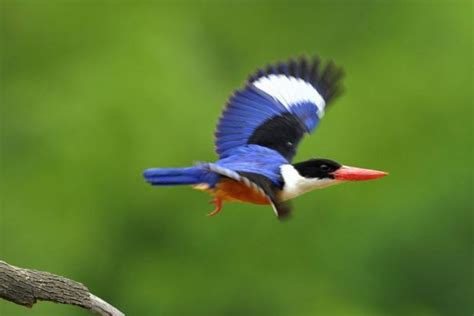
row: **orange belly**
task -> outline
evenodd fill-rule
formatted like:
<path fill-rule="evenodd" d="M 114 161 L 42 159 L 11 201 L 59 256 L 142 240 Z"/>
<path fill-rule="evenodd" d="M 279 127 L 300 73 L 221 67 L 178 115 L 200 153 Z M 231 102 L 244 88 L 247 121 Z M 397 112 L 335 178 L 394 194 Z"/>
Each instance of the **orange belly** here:
<path fill-rule="evenodd" d="M 224 201 L 237 201 L 250 203 L 257 204 L 269 204 L 268 199 L 258 191 L 250 188 L 243 184 L 237 181 L 229 179 L 222 179 L 213 189 L 197 186 L 194 188 L 206 191 L 210 194 Z"/>

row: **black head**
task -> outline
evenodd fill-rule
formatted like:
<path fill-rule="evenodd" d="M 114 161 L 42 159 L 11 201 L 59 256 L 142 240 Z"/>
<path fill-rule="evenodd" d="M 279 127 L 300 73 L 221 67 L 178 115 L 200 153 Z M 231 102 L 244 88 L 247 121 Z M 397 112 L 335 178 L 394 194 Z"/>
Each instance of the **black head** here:
<path fill-rule="evenodd" d="M 312 159 L 294 164 L 293 163 L 293 167 L 298 171 L 298 173 L 305 178 L 334 179 L 334 175 L 331 174 L 342 167 L 342 165 L 334 161 L 327 159 Z"/>

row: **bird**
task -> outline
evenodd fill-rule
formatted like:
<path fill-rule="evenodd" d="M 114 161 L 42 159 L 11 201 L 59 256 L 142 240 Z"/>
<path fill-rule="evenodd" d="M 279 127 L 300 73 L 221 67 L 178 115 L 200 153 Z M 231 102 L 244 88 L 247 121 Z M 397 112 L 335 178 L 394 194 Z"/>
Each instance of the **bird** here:
<path fill-rule="evenodd" d="M 326 110 L 343 91 L 344 69 L 330 60 L 324 64 L 318 55 L 309 57 L 303 56 L 269 64 L 250 75 L 242 88 L 237 89 L 230 97 L 218 121 L 215 133 L 215 149 L 219 159 L 214 162 L 201 162 L 189 167 L 175 168 L 147 168 L 142 175 L 150 185 L 161 186 L 188 185 L 196 189 L 209 193 L 212 197 L 210 203 L 215 204 L 215 209 L 207 214 L 212 217 L 221 211 L 224 202 L 240 202 L 263 205 L 271 205 L 278 219 L 288 218 L 292 212 L 291 200 L 307 192 L 345 182 L 376 179 L 386 176 L 388 172 L 347 166 L 333 160 L 322 158 L 313 158 L 292 164 L 299 143 L 306 134 L 312 133 L 319 124 Z"/>

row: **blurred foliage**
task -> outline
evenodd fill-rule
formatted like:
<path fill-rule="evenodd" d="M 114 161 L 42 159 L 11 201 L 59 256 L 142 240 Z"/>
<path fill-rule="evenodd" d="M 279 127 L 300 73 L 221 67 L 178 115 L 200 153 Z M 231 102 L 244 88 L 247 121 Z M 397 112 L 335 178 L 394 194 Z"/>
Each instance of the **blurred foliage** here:
<path fill-rule="evenodd" d="M 2 1 L 1 50 L 1 237 L 0 258 L 15 265 L 49 271 L 78 280 L 129 315 L 352 315 L 467 315 L 473 313 L 472 166 L 472 2 L 451 1 L 393 2 L 215 2 L 147 3 L 92 1 Z M 390 176 L 379 181 L 348 184 L 308 194 L 295 200 L 295 216 L 288 222 L 277 221 L 270 207 L 230 204 L 215 218 L 206 218 L 208 197 L 188 188 L 153 188 L 142 181 L 142 169 L 155 166 L 183 166 L 216 159 L 212 145 L 214 124 L 227 97 L 257 66 L 296 55 L 315 52 L 346 67 L 346 92 L 328 112 L 315 137 L 305 138 L 296 160 L 315 156 L 331 158 L 346 164 L 390 171 Z M 77 308 L 40 302 L 31 311 L 0 300 L 0 315 L 89 315 Z"/>

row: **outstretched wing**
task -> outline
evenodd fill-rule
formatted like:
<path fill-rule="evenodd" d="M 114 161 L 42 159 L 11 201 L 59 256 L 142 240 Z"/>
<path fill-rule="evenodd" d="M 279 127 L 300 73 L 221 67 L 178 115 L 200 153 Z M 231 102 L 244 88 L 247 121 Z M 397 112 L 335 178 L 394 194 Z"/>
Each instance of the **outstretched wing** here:
<path fill-rule="evenodd" d="M 228 156 L 234 148 L 250 144 L 255 144 L 276 150 L 290 162 L 296 153 L 298 143 L 306 133 L 310 133 L 315 129 L 323 115 L 326 107 L 342 90 L 341 81 L 344 72 L 331 61 L 322 67 L 319 56 L 310 61 L 304 57 L 297 60 L 292 59 L 287 62 L 267 66 L 265 70 L 261 69 L 249 78 L 245 87 L 235 92 L 230 98 L 219 120 L 215 134 L 216 138 L 215 143 L 217 152 L 221 158 Z"/>

